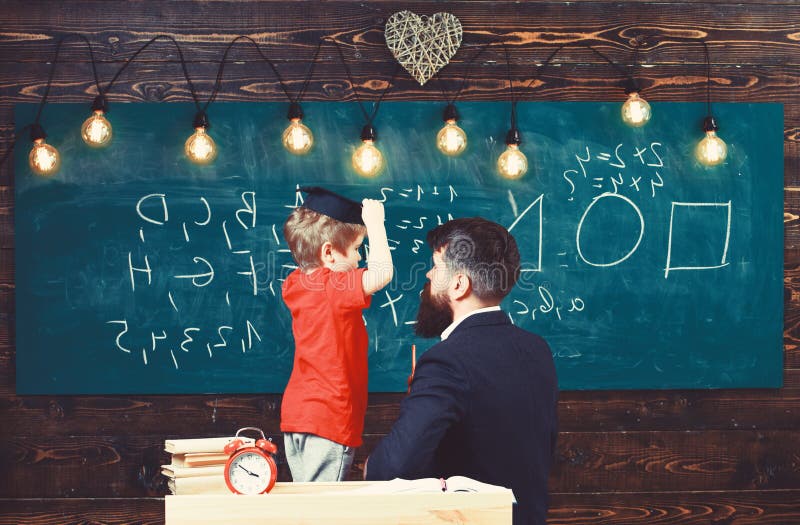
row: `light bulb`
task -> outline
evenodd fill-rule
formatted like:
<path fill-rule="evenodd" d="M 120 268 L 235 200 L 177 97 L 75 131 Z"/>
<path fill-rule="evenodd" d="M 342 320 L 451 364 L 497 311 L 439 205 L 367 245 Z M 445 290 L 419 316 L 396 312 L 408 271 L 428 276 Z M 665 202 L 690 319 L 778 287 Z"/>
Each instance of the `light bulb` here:
<path fill-rule="evenodd" d="M 86 119 L 82 125 L 81 130 L 81 135 L 85 143 L 91 147 L 96 148 L 101 148 L 110 144 L 112 136 L 112 128 L 110 122 L 105 118 L 103 110 L 95 110 L 92 116 Z"/>
<path fill-rule="evenodd" d="M 376 176 L 381 170 L 383 166 L 383 157 L 380 151 L 374 144 L 372 140 L 363 140 L 363 144 L 356 149 L 352 156 L 352 164 L 355 171 L 362 177 L 371 178 Z"/>
<path fill-rule="evenodd" d="M 725 159 L 727 155 L 727 147 L 724 141 L 717 136 L 715 130 L 706 130 L 706 135 L 697 145 L 695 149 L 695 156 L 700 163 L 706 166 L 715 166 L 722 163 Z"/>
<path fill-rule="evenodd" d="M 292 118 L 290 124 L 283 133 L 282 140 L 284 147 L 291 153 L 297 155 L 302 155 L 309 152 L 313 145 L 313 135 L 310 129 L 302 123 L 301 118 Z"/>
<path fill-rule="evenodd" d="M 508 144 L 505 152 L 501 154 L 497 162 L 498 169 L 501 176 L 507 179 L 517 179 L 521 177 L 526 173 L 528 166 L 526 156 L 519 150 L 519 146 L 515 144 Z"/>
<path fill-rule="evenodd" d="M 200 126 L 195 128 L 195 132 L 185 141 L 185 152 L 190 161 L 196 164 L 203 165 L 210 164 L 216 158 L 217 150 L 214 140 L 206 132 L 204 127 Z"/>
<path fill-rule="evenodd" d="M 29 155 L 29 164 L 31 169 L 35 174 L 43 176 L 50 176 L 55 174 L 60 168 L 60 157 L 57 150 L 53 146 L 46 144 L 43 138 L 34 140 L 34 145 Z"/>
<path fill-rule="evenodd" d="M 467 137 L 465 132 L 457 125 L 455 119 L 447 120 L 444 127 L 437 133 L 436 144 L 438 149 L 444 154 L 450 156 L 458 156 L 466 149 L 467 143 Z"/>
<path fill-rule="evenodd" d="M 621 112 L 622 119 L 625 124 L 634 127 L 640 127 L 645 125 L 651 118 L 651 109 L 649 103 L 636 92 L 631 92 L 627 101 L 622 105 Z"/>

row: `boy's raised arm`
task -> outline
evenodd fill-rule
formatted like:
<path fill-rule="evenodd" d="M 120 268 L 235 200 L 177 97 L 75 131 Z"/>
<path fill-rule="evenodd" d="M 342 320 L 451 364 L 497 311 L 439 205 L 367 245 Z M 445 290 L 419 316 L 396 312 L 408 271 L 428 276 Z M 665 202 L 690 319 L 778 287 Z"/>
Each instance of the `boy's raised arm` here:
<path fill-rule="evenodd" d="M 393 264 L 384 223 L 385 217 L 384 206 L 380 201 L 365 198 L 362 202 L 362 219 L 367 229 L 367 234 L 369 241 L 369 253 L 367 259 L 367 270 L 363 273 L 362 282 L 365 295 L 370 295 L 385 287 L 393 278 Z"/>

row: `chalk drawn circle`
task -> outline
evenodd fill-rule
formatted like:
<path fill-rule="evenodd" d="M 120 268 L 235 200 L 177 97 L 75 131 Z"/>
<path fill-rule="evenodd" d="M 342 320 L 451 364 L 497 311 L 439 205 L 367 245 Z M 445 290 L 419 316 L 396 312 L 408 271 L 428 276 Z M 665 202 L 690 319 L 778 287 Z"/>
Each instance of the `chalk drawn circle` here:
<path fill-rule="evenodd" d="M 642 214 L 638 207 L 628 198 L 622 195 L 614 193 L 604 193 L 594 198 L 583 214 L 578 225 L 576 235 L 576 245 L 579 256 L 586 264 L 597 267 L 609 267 L 617 265 L 623 262 L 636 252 L 643 238 L 645 226 Z M 591 209 L 599 202 L 610 197 L 618 198 L 625 202 L 635 211 L 640 223 L 639 234 L 634 246 L 622 257 L 612 262 L 602 263 L 591 261 L 584 255 L 581 244 L 581 234 L 584 223 Z"/>

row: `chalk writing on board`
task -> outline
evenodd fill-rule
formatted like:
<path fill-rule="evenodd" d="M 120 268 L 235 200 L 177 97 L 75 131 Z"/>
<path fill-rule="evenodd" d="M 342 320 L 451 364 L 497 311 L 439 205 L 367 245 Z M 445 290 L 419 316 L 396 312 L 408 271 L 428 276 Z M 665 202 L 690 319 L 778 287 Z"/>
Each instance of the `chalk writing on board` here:
<path fill-rule="evenodd" d="M 593 150 L 588 146 L 574 156 L 576 166 L 565 169 L 562 173 L 562 177 L 569 187 L 568 201 L 574 201 L 573 195 L 578 185 L 582 181 L 602 193 L 619 193 L 623 191 L 645 192 L 655 199 L 657 189 L 664 186 L 663 176 L 655 169 L 665 167 L 661 142 L 651 142 L 649 146 L 643 148 L 638 146 L 629 147 L 622 143 L 617 144 L 613 149 Z M 646 177 L 639 172 L 631 173 L 625 170 L 635 167 L 625 162 L 626 158 L 635 165 L 638 159 L 640 167 L 653 168 Z"/>
<path fill-rule="evenodd" d="M 665 278 L 667 278 L 670 271 L 687 270 L 704 270 L 721 268 L 728 265 L 727 256 L 729 247 L 731 226 L 731 201 L 723 203 L 693 202 L 672 202 L 670 218 L 667 255 L 665 269 Z M 693 208 L 707 209 L 720 208 L 724 210 L 726 222 L 724 232 L 720 231 L 716 233 L 724 235 L 724 241 L 719 260 L 707 265 L 676 266 L 672 266 L 673 250 L 673 226 L 676 214 L 676 210 L 690 209 Z"/>
<path fill-rule="evenodd" d="M 235 347 L 228 345 L 233 340 L 229 337 L 235 330 L 234 326 L 220 325 L 213 329 L 205 330 L 198 327 L 188 327 L 175 331 L 176 338 L 174 338 L 179 350 L 185 353 L 206 350 L 210 358 L 214 356 L 211 348 L 231 351 Z M 156 330 L 150 332 L 152 344 L 149 352 L 156 355 L 162 350 L 161 346 L 167 346 L 173 363 L 176 369 L 180 368 L 172 346 L 169 342 L 159 345 L 158 341 L 169 341 L 170 335 L 167 330 L 161 329 L 159 335 Z M 244 335 L 241 335 L 239 340 L 242 354 L 254 348 L 254 339 L 259 343 L 263 340 L 255 326 L 250 320 L 244 319 Z M 125 345 L 132 344 L 126 340 L 129 329 L 127 319 L 106 321 L 110 324 L 116 324 L 121 325 L 115 339 L 116 348 L 125 353 L 131 354 L 131 348 Z M 148 365 L 147 348 L 142 348 L 143 364 Z"/>
<path fill-rule="evenodd" d="M 513 300 L 514 309 L 511 313 L 513 322 L 514 316 L 529 317 L 534 321 L 537 320 L 537 316 L 548 315 L 554 315 L 558 320 L 562 320 L 562 315 L 582 312 L 586 306 L 584 300 L 579 296 L 568 297 L 568 304 L 566 305 L 559 302 L 555 299 L 553 294 L 546 285 L 538 285 L 535 296 L 532 294 L 530 300 L 524 301 L 517 299 Z"/>
<path fill-rule="evenodd" d="M 153 285 L 156 274 L 165 273 L 176 283 L 166 291 L 165 301 L 177 316 L 197 300 L 191 294 L 216 294 L 237 319 L 232 303 L 246 296 L 280 301 L 279 286 L 296 267 L 275 219 L 258 223 L 258 196 L 254 190 L 236 191 L 236 205 L 231 211 L 230 198 L 223 214 L 216 210 L 214 202 L 202 195 L 180 196 L 180 213 L 171 212 L 172 198 L 167 192 L 148 193 L 137 199 L 134 211 L 142 222 L 136 229 L 140 250 L 127 252 L 127 273 L 133 294 Z M 646 220 L 641 207 L 647 202 L 634 202 L 634 196 L 654 198 L 665 182 L 659 170 L 666 171 L 661 142 L 652 142 L 646 147 L 630 147 L 621 143 L 611 148 L 587 147 L 574 154 L 575 165 L 562 172 L 568 187 L 567 203 L 577 204 L 573 197 L 578 184 L 598 190 L 588 203 L 571 211 L 575 214 L 574 244 L 565 251 L 556 252 L 557 258 L 545 258 L 547 203 L 565 194 L 516 195 L 508 189 L 506 214 L 513 217 L 506 227 L 525 241 L 526 259 L 522 261 L 521 277 L 511 299 L 511 322 L 561 321 L 585 312 L 588 303 L 579 290 L 557 289 L 539 278 L 546 261 L 559 269 L 569 269 L 568 254 L 574 252 L 574 264 L 601 269 L 625 264 L 641 247 L 646 231 Z M 374 300 L 377 312 L 387 314 L 392 328 L 413 326 L 418 293 L 430 264 L 425 248 L 425 236 L 428 230 L 451 219 L 463 192 L 454 185 L 405 184 L 378 188 L 379 199 L 386 204 L 390 250 L 403 253 L 406 268 L 398 268 L 398 278 Z M 731 203 L 672 202 L 664 278 L 672 271 L 707 270 L 726 266 L 730 231 Z M 142 349 L 142 361 L 145 365 L 160 353 L 166 355 L 175 369 L 180 369 L 181 354 L 202 351 L 210 358 L 237 345 L 244 354 L 263 341 L 253 321 L 246 319 L 232 323 L 221 322 L 216 327 L 186 326 L 169 331 L 156 327 L 137 327 L 150 333 L 151 347 Z M 724 208 L 727 213 L 724 247 L 719 259 L 707 264 L 680 264 L 675 262 L 680 256 L 672 242 L 672 217 L 688 208 Z M 617 216 L 626 217 L 634 226 L 617 235 L 623 249 L 617 256 L 601 259 L 586 249 L 593 241 L 586 229 L 595 215 L 604 216 L 608 211 L 596 211 L 612 202 L 617 203 Z M 150 258 L 145 240 L 155 234 L 155 228 L 168 232 L 186 248 L 168 260 Z M 116 350 L 128 354 L 140 345 L 129 331 L 133 328 L 124 317 L 107 322 L 119 326 L 113 342 Z M 218 237 L 219 248 L 216 254 L 191 253 L 196 239 L 209 239 Z M 223 291 L 211 290 L 222 268 L 242 281 L 227 280 Z M 282 208 L 291 209 L 303 204 L 300 192 L 287 193 Z M 375 342 L 375 352 L 384 346 Z M 650 175 L 641 175 L 642 166 Z M 168 229 L 177 222 L 178 229 Z"/>
<path fill-rule="evenodd" d="M 590 204 L 586 208 L 578 224 L 575 242 L 578 254 L 582 261 L 590 266 L 605 267 L 615 266 L 621 263 L 630 257 L 638 248 L 644 235 L 645 227 L 645 221 L 640 210 L 632 200 L 625 196 L 614 193 L 604 193 L 599 196 L 594 198 Z M 585 256 L 581 247 L 581 234 L 584 222 L 592 209 L 597 203 L 608 198 L 617 198 L 628 204 L 636 214 L 640 225 L 638 236 L 630 250 L 622 257 L 614 261 L 601 263 L 593 261 Z"/>

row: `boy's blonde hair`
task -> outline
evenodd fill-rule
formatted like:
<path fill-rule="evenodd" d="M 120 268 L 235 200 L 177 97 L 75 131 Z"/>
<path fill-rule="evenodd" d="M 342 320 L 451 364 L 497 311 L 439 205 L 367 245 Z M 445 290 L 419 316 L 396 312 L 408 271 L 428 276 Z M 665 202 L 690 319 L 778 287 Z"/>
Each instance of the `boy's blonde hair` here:
<path fill-rule="evenodd" d="M 283 231 L 293 257 L 297 264 L 303 269 L 313 268 L 321 265 L 320 250 L 325 242 L 330 242 L 337 251 L 344 253 L 351 244 L 357 240 L 359 236 L 366 233 L 365 225 L 346 223 L 335 219 L 304 207 L 297 207 L 291 213 L 284 224 Z"/>

